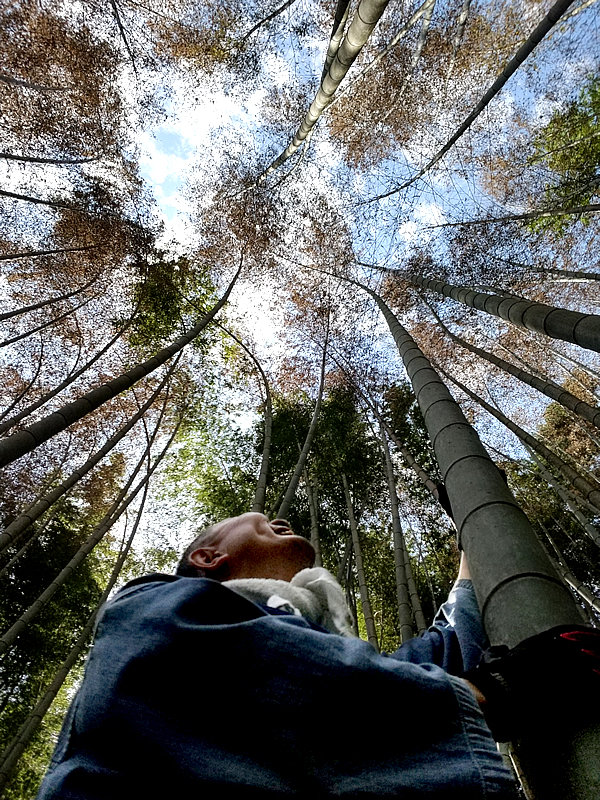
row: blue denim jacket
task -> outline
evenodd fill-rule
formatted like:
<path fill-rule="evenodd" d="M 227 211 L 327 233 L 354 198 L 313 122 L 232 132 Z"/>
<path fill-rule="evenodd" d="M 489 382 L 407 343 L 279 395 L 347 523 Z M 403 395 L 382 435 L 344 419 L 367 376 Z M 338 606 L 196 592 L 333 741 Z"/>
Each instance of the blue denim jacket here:
<path fill-rule="evenodd" d="M 458 583 L 429 631 L 388 656 L 377 654 L 367 642 L 328 633 L 300 616 L 273 614 L 213 580 L 154 575 L 130 583 L 102 608 L 82 685 L 69 711 L 38 799 L 116 800 L 137 798 L 230 797 L 238 798 L 359 796 L 363 798 L 399 795 L 405 798 L 514 798 L 514 788 L 472 694 L 461 681 L 448 673 L 472 666 L 485 642 L 470 581 Z"/>

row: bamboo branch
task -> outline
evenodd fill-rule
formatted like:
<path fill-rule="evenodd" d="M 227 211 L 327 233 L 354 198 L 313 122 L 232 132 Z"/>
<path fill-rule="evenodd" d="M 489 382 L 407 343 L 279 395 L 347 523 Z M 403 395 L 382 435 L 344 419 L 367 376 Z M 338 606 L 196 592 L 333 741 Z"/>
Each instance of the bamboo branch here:
<path fill-rule="evenodd" d="M 79 158 L 75 159 L 59 159 L 43 157 L 23 156 L 7 153 L 9 152 L 0 152 L 0 157 L 9 160 L 30 163 L 42 164 L 65 165 L 77 165 L 85 163 L 88 163 L 99 160 L 99 156 Z"/>

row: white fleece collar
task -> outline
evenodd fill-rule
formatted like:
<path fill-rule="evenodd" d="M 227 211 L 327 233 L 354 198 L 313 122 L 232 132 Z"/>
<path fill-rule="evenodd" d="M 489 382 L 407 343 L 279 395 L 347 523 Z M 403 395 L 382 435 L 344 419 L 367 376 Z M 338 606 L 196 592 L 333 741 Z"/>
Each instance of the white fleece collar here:
<path fill-rule="evenodd" d="M 279 608 L 307 618 L 333 633 L 345 636 L 354 636 L 351 617 L 347 607 L 343 590 L 332 574 L 322 567 L 303 569 L 295 575 L 290 582 L 275 579 L 253 578 L 230 580 L 222 583 L 253 602 L 273 608 Z"/>

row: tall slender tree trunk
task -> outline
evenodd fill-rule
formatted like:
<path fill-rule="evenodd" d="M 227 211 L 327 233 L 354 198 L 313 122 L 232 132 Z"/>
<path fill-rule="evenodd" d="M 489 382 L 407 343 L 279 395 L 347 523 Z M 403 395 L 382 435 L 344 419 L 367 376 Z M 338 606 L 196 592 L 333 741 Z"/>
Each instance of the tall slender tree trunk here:
<path fill-rule="evenodd" d="M 304 483 L 306 488 L 311 524 L 311 531 L 310 540 L 315 550 L 315 567 L 323 567 L 320 543 L 317 491 L 312 485 L 307 469 L 305 469 L 303 475 Z"/>
<path fill-rule="evenodd" d="M 562 484 L 558 484 L 563 492 L 565 492 L 578 507 L 586 510 L 594 517 L 598 515 L 598 509 L 578 494 L 573 491 Z M 512 461 L 519 464 L 518 460 L 501 452 L 495 447 L 488 442 L 486 446 L 498 454 L 503 459 L 507 461 Z M 533 466 L 528 467 L 533 474 L 535 471 Z M 528 450 L 526 442 L 522 442 L 524 447 Z M 533 450 L 529 450 L 527 451 L 533 454 Z"/>
<path fill-rule="evenodd" d="M 325 59 L 324 66 L 321 77 L 321 83 L 328 73 L 332 63 L 339 49 L 340 44 L 342 40 L 348 16 L 349 6 L 349 0 L 337 0 L 333 26 Z"/>
<path fill-rule="evenodd" d="M 345 473 L 342 473 L 342 480 L 352 538 L 353 548 L 355 557 L 361 602 L 368 640 L 378 652 L 379 649 L 372 609 L 370 603 L 364 570 L 360 541 L 351 498 Z"/>
<path fill-rule="evenodd" d="M 544 526 L 545 533 L 556 555 L 556 559 L 553 559 L 558 572 L 571 587 L 576 592 L 596 611 L 600 613 L 600 600 L 589 591 L 582 582 L 577 579 L 569 569 L 563 554 L 558 547 L 546 527 Z"/>
<path fill-rule="evenodd" d="M 348 561 L 349 561 L 352 548 L 352 535 L 350 534 L 347 538 L 345 544 L 343 553 L 337 570 L 336 577 L 338 583 L 341 583 L 343 580 L 348 568 Z"/>
<path fill-rule="evenodd" d="M 470 343 L 453 333 L 447 328 L 433 308 L 428 304 L 430 310 L 446 334 L 455 342 L 471 352 L 515 377 L 522 382 L 536 389 L 596 427 L 600 429 L 600 408 L 593 407 L 551 381 L 541 379 L 525 371 L 520 369 L 489 352 Z"/>
<path fill-rule="evenodd" d="M 264 25 L 281 14 L 291 6 L 297 0 L 287 0 L 285 2 L 271 13 L 262 19 L 251 28 L 241 39 L 241 43 L 243 43 L 262 26 Z"/>
<path fill-rule="evenodd" d="M 421 27 L 413 55 L 407 71 L 399 87 L 396 88 L 394 100 L 382 118 L 384 123 L 394 112 L 397 103 L 402 98 L 412 76 L 417 67 L 423 51 L 434 11 L 435 10 L 436 0 L 427 0 L 424 11 Z"/>
<path fill-rule="evenodd" d="M 453 72 L 459 48 L 462 42 L 467 21 L 469 14 L 471 0 L 463 0 L 463 4 L 461 10 L 458 20 L 456 33 L 452 41 L 453 49 L 451 59 L 446 76 L 445 80 L 447 84 Z"/>
<path fill-rule="evenodd" d="M 419 275 L 401 275 L 395 270 L 377 267 L 383 270 L 424 289 L 433 291 L 445 297 L 449 297 L 461 303 L 500 318 L 518 327 L 544 334 L 551 338 L 563 340 L 600 353 L 600 316 L 575 312 L 543 304 L 520 299 L 513 296 L 507 298 L 495 295 L 478 292 L 468 287 L 455 286 L 441 281 L 431 280 Z"/>
<path fill-rule="evenodd" d="M 170 446 L 181 424 L 181 419 L 169 439 L 167 444 L 162 453 L 155 461 L 154 465 L 148 470 L 146 475 L 129 495 L 126 495 L 147 458 L 147 454 L 152 444 L 152 439 L 128 480 L 109 510 L 102 520 L 94 529 L 88 538 L 69 562 L 38 598 L 0 638 L 0 654 L 4 654 L 11 648 L 18 637 L 30 624 L 56 593 L 115 523 L 129 506 L 138 494 L 144 488 Z"/>
<path fill-rule="evenodd" d="M 280 507 L 277 513 L 278 517 L 285 518 L 288 512 L 295 495 L 300 479 L 303 473 L 317 427 L 321 407 L 325 381 L 325 371 L 328 340 L 328 333 L 323 348 L 323 355 L 321 364 L 320 383 L 315 407 L 307 435 L 289 485 L 287 489 Z"/>
<path fill-rule="evenodd" d="M 434 448 L 453 511 L 460 540 L 468 559 L 486 630 L 492 644 L 515 645 L 527 637 L 562 624 L 578 624 L 579 616 L 570 593 L 561 583 L 527 518 L 514 499 L 495 464 L 490 458 L 474 430 L 427 359 L 381 298 L 372 290 L 352 280 L 374 298 L 387 322 L 405 365 Z M 523 606 L 523 597 L 528 597 L 526 610 Z"/>
<path fill-rule="evenodd" d="M 387 321 L 409 375 L 431 439 L 453 510 L 460 539 L 467 557 L 485 628 L 491 643 L 513 646 L 532 635 L 563 625 L 576 626 L 580 624 L 579 609 L 570 592 L 561 580 L 532 528 L 472 428 L 428 361 L 382 299 L 367 287 L 362 287 L 374 298 Z M 600 774 L 600 755 L 598 751 L 599 722 L 590 715 L 568 729 L 557 711 L 537 724 L 533 719 L 529 729 L 523 733 L 516 747 L 530 783 L 541 798 L 568 797 L 574 800 L 595 800 Z M 548 769 L 549 756 L 554 767 L 551 774 Z"/>
<path fill-rule="evenodd" d="M 429 569 L 427 568 L 427 564 L 423 552 L 422 541 L 420 536 L 415 535 L 415 543 L 419 552 L 419 562 L 422 567 L 426 577 L 427 583 L 431 596 L 433 608 L 437 608 L 438 603 L 431 576 Z"/>
<path fill-rule="evenodd" d="M 548 210 L 535 210 L 518 214 L 507 215 L 500 217 L 471 220 L 461 222 L 445 223 L 429 226 L 428 229 L 464 226 L 470 226 L 512 221 L 521 221 L 545 218 L 553 218 L 568 215 L 600 212 L 600 204 L 587 204 L 582 206 L 570 207 L 564 207 Z"/>
<path fill-rule="evenodd" d="M 71 211 L 82 210 L 84 209 L 78 209 L 70 205 L 68 201 L 52 201 L 32 196 L 0 189 L 0 196 L 39 205 L 44 205 L 52 208 L 65 209 Z"/>
<path fill-rule="evenodd" d="M 261 368 L 261 373 L 264 381 L 265 389 L 264 430 L 264 440 L 260 471 L 253 503 L 251 511 L 263 513 L 265 505 L 267 480 L 270 461 L 270 451 L 272 435 L 273 412 L 272 407 L 272 400 L 268 381 L 265 375 Z"/>
<path fill-rule="evenodd" d="M 77 289 L 59 296 L 42 301 L 38 303 L 22 307 L 9 312 L 0 313 L 0 321 L 12 318 L 57 302 L 65 300 L 82 292 L 88 288 L 100 277 L 96 275 L 87 283 L 83 286 Z"/>
<path fill-rule="evenodd" d="M 317 122 L 320 116 L 330 103 L 339 85 L 358 56 L 387 6 L 389 0 L 361 0 L 345 37 L 336 53 L 331 65 L 306 115 L 292 141 L 287 147 L 267 168 L 256 180 L 261 184 L 269 174 L 278 168 L 297 151 Z"/>
<path fill-rule="evenodd" d="M 392 517 L 396 586 L 401 642 L 404 642 L 413 637 L 412 617 L 414 608 L 416 622 L 416 610 L 413 606 L 408 583 L 406 549 L 399 516 L 398 501 L 392 463 L 384 430 L 381 425 L 380 433 L 384 457 L 388 487 L 390 496 Z M 420 615 L 424 624 L 424 619 L 419 604 Z"/>
<path fill-rule="evenodd" d="M 551 353 L 568 362 L 577 368 L 580 369 L 594 379 L 595 381 L 600 382 L 600 373 L 588 365 L 574 358 L 570 355 L 562 353 L 562 352 L 554 347 L 549 343 L 545 343 L 544 347 Z"/>
<path fill-rule="evenodd" d="M 278 509 L 285 494 L 287 487 L 287 483 L 281 490 L 275 500 L 271 505 L 266 512 L 266 517 L 272 517 L 275 513 L 276 509 Z"/>
<path fill-rule="evenodd" d="M 406 539 L 403 535 L 402 539 L 404 562 L 408 585 L 410 598 L 414 613 L 418 634 L 422 633 L 427 630 L 427 624 L 423 613 L 419 595 L 414 577 L 410 556 L 406 542 Z"/>
<path fill-rule="evenodd" d="M 44 533 L 48 526 L 54 519 L 56 516 L 56 509 L 40 524 L 34 533 L 19 550 L 0 570 L 0 579 L 2 579 L 9 571 L 13 566 L 39 537 Z M 17 536 L 13 542 L 15 545 L 21 538 L 21 536 Z"/>
<path fill-rule="evenodd" d="M 565 582 L 595 611 L 600 614 L 600 600 L 580 581 L 573 574 L 568 568 L 565 563 L 557 559 L 552 559 L 557 570 Z"/>
<path fill-rule="evenodd" d="M 45 329 L 70 316 L 80 309 L 88 304 L 93 300 L 98 298 L 95 295 L 86 299 L 74 307 L 50 320 L 38 326 L 23 333 L 0 342 L 0 348 L 11 345 Z"/>
<path fill-rule="evenodd" d="M 430 0 L 425 0 L 422 4 L 407 21 L 384 49 L 371 61 L 363 67 L 355 78 L 342 89 L 337 91 L 329 106 L 333 105 L 344 95 L 348 92 L 372 70 L 376 67 L 379 62 L 388 54 L 411 29 L 426 12 L 430 6 Z"/>
<path fill-rule="evenodd" d="M 577 506 L 576 501 L 576 496 L 564 487 L 546 468 L 541 460 L 530 446 L 524 443 L 524 446 L 537 465 L 544 480 L 553 487 L 570 511 L 589 537 L 598 544 L 600 544 L 600 533 L 596 527 L 590 523 Z"/>
<path fill-rule="evenodd" d="M 41 157 L 26 156 L 11 154 L 7 152 L 0 152 L 0 158 L 28 163 L 59 165 L 75 165 L 92 162 L 99 160 L 99 156 L 77 158 L 75 159 L 61 159 Z"/>
<path fill-rule="evenodd" d="M 404 446 L 393 431 L 384 423 L 384 428 L 388 436 L 394 443 L 396 447 L 408 465 L 416 474 L 435 500 L 439 501 L 439 493 L 436 485 L 425 470 L 419 465 L 410 452 Z"/>
<path fill-rule="evenodd" d="M 352 535 L 350 535 L 350 544 L 348 552 L 348 557 L 346 566 L 347 568 L 346 574 L 345 589 L 347 604 L 351 614 L 353 622 L 353 628 L 356 636 L 359 636 L 358 616 L 356 598 L 354 587 L 354 577 L 352 569 L 353 565 L 353 559 L 354 555 L 352 547 Z"/>
<path fill-rule="evenodd" d="M 439 493 L 437 487 L 428 474 L 419 464 L 408 449 L 402 444 L 396 435 L 388 425 L 379 410 L 376 403 L 370 398 L 357 386 L 355 387 L 365 402 L 375 415 L 379 423 L 383 428 L 388 436 L 393 442 L 407 464 L 413 471 L 428 490 L 437 502 L 439 500 Z"/>
<path fill-rule="evenodd" d="M 241 271 L 241 264 L 223 296 L 207 314 L 188 332 L 150 359 L 86 394 L 78 400 L 68 404 L 52 414 L 0 442 L 0 467 L 11 463 L 98 408 L 121 392 L 130 388 L 143 378 L 150 374 L 176 354 L 197 337 L 225 304 Z"/>
<path fill-rule="evenodd" d="M 40 374 L 44 358 L 44 341 L 43 337 L 40 337 L 40 350 L 36 368 L 30 380 L 16 396 L 0 415 L 0 420 L 5 419 L 29 392 L 36 382 Z M 0 434 L 2 431 L 0 425 Z"/>
<path fill-rule="evenodd" d="M 439 493 L 436 485 L 431 479 L 427 472 L 421 467 L 411 454 L 400 441 L 396 435 L 387 424 L 381 415 L 375 404 L 370 405 L 384 431 L 394 443 L 403 458 L 419 479 L 429 491 L 436 501 L 439 501 Z"/>
<path fill-rule="evenodd" d="M 0 261 L 10 261 L 41 256 L 66 253 L 83 251 L 92 249 L 96 249 L 99 245 L 88 245 L 79 247 L 52 249 L 48 250 L 26 251 L 0 255 Z"/>
<path fill-rule="evenodd" d="M 122 336 L 130 326 L 133 320 L 134 314 L 129 319 L 104 347 L 99 351 L 80 368 L 72 372 L 59 384 L 53 389 L 45 393 L 32 403 L 27 406 L 16 414 L 0 424 L 0 434 L 4 433 L 23 419 L 44 405 L 70 385 L 79 377 L 90 369 Z M 14 402 L 9 410 L 15 406 Z"/>
<path fill-rule="evenodd" d="M 267 479 L 270 460 L 270 452 L 272 433 L 273 412 L 272 407 L 272 398 L 268 379 L 258 359 L 250 349 L 241 340 L 225 327 L 219 324 L 219 327 L 223 330 L 240 345 L 252 360 L 258 371 L 265 390 L 264 409 L 264 439 L 260 470 L 251 511 L 260 513 L 264 513 Z"/>
<path fill-rule="evenodd" d="M 578 280 L 600 281 L 600 273 L 569 270 L 554 269 L 550 267 L 539 267 L 531 266 L 528 268 L 543 275 L 552 275 L 565 278 L 572 278 Z"/>
<path fill-rule="evenodd" d="M 134 416 L 111 437 L 107 441 L 102 447 L 81 466 L 74 470 L 69 477 L 56 487 L 42 497 L 23 513 L 9 524 L 0 535 L 0 553 L 20 539 L 23 532 L 37 519 L 72 488 L 86 474 L 91 470 L 117 445 L 145 414 L 157 399 L 172 375 L 179 361 L 179 356 L 170 368 L 157 388 Z"/>
<path fill-rule="evenodd" d="M 18 78 L 4 74 L 0 74 L 0 81 L 9 85 L 25 88 L 35 89 L 35 90 L 44 92 L 48 91 L 53 92 L 60 92 L 69 91 L 69 87 L 57 87 L 41 85 Z"/>
<path fill-rule="evenodd" d="M 541 379 L 545 378 L 536 366 L 528 362 L 521 356 L 516 353 L 498 340 L 497 344 L 506 352 L 527 369 L 527 370 Z M 579 385 L 582 390 L 592 396 L 594 396 L 592 391 L 567 367 L 558 361 L 557 365 L 571 378 Z M 569 357 L 563 356 L 564 359 L 580 368 L 596 381 L 600 379 L 600 374 L 594 375 L 594 373 L 588 369 L 584 365 Z M 549 344 L 545 342 L 544 349 L 560 357 L 561 353 Z"/>

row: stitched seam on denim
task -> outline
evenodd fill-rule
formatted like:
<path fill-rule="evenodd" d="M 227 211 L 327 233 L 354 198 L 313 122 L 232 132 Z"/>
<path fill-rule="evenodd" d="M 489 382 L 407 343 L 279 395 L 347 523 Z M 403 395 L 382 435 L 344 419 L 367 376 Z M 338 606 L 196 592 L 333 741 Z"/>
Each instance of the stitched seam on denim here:
<path fill-rule="evenodd" d="M 461 697 L 461 690 L 466 693 L 470 691 L 467 687 L 454 682 L 461 679 L 448 675 L 449 682 L 458 705 L 460 713 L 460 722 L 463 734 L 467 741 L 471 760 L 479 776 L 484 798 L 488 797 L 488 784 L 483 772 L 482 767 L 474 750 L 473 745 L 467 723 L 463 714 L 466 710 L 467 702 L 465 697 Z"/>

